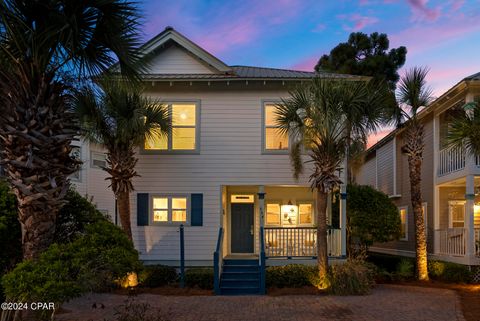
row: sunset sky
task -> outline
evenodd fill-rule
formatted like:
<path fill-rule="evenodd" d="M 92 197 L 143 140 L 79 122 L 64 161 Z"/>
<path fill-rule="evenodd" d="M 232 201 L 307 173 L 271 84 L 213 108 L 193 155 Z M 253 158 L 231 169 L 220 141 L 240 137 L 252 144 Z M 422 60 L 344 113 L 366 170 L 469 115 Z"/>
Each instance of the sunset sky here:
<path fill-rule="evenodd" d="M 144 38 L 148 40 L 170 25 L 229 65 L 246 65 L 305 70 L 311 71 L 321 55 L 327 53 L 336 45 L 347 40 L 352 31 L 388 33 L 391 47 L 406 46 L 408 50 L 407 61 L 403 69 L 413 66 L 426 66 L 430 68 L 429 83 L 437 97 L 463 78 L 480 71 L 480 0 L 451 0 L 439 1 L 417 0 L 358 0 L 354 1 L 338 0 L 250 0 L 236 1 L 216 0 L 194 1 L 190 0 L 160 1 L 151 0 L 142 2 L 145 18 Z"/>

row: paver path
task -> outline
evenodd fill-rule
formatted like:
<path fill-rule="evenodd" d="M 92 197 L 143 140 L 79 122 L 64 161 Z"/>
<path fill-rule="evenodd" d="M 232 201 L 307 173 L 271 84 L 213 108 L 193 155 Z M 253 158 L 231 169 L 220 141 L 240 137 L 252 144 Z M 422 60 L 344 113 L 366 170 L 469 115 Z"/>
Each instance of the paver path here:
<path fill-rule="evenodd" d="M 320 296 L 310 295 L 280 296 L 276 297 L 266 296 L 164 296 L 148 294 L 143 294 L 136 296 L 135 301 L 139 303 L 150 303 L 152 310 L 159 307 L 166 320 L 175 321 L 296 321 L 346 320 L 357 321 L 405 321 L 428 320 L 443 321 L 464 320 L 461 311 L 460 303 L 455 292 L 450 290 L 407 286 L 379 285 L 373 291 L 371 295 L 361 296 Z M 114 321 L 114 307 L 123 304 L 125 296 L 106 294 L 91 294 L 64 304 L 64 308 L 72 312 L 57 315 L 56 321 L 101 321 L 105 320 Z M 94 302 L 104 304 L 104 309 L 92 309 Z"/>

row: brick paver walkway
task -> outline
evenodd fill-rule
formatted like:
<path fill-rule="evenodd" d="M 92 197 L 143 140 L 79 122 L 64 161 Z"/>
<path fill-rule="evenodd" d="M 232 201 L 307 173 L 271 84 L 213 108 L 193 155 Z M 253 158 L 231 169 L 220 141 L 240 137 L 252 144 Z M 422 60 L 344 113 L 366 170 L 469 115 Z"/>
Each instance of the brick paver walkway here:
<path fill-rule="evenodd" d="M 394 321 L 405 321 L 428 320 L 443 321 L 464 320 L 461 311 L 460 303 L 455 292 L 450 290 L 407 286 L 379 285 L 373 291 L 372 295 L 360 296 L 318 296 L 312 295 L 298 296 L 239 296 L 235 297 L 221 296 L 164 296 L 148 294 L 138 295 L 134 300 L 139 303 L 150 303 L 152 311 L 158 307 L 165 320 L 174 321 L 304 321 L 338 320 L 343 321 L 373 321 L 377 320 Z M 57 315 L 57 321 L 101 321 L 105 320 L 114 321 L 114 307 L 123 304 L 125 296 L 106 294 L 91 294 L 64 304 L 64 308 L 72 312 Z M 93 303 L 105 305 L 104 309 L 92 309 Z"/>

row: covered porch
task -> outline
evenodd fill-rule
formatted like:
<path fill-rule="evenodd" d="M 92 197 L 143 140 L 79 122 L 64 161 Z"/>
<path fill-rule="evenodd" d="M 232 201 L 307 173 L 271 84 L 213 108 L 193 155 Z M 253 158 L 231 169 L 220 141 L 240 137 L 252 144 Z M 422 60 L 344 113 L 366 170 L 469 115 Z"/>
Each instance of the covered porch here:
<path fill-rule="evenodd" d="M 222 191 L 222 199 L 223 207 L 222 224 L 224 232 L 223 249 L 223 256 L 236 258 L 258 256 L 263 250 L 267 260 L 292 260 L 296 259 L 309 260 L 316 258 L 317 252 L 316 203 L 315 194 L 308 186 L 258 185 L 256 186 L 223 186 Z M 344 257 L 346 253 L 345 239 L 342 240 L 342 230 L 344 226 L 341 218 L 332 218 L 331 211 L 329 206 L 327 221 L 328 228 L 327 236 L 328 256 L 337 258 Z"/>
<path fill-rule="evenodd" d="M 468 175 L 466 177 L 460 178 L 437 186 L 438 201 L 436 215 L 436 224 L 438 228 L 435 229 L 435 254 L 446 260 L 469 265 L 480 265 L 480 176 Z"/>

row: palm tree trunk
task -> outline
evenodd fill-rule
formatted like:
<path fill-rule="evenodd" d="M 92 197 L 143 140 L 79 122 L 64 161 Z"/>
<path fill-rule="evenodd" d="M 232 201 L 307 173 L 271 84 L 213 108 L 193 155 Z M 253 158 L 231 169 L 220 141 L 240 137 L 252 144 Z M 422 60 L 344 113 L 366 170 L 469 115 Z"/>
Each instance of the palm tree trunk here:
<path fill-rule="evenodd" d="M 68 100 L 65 86 L 55 81 L 53 73 L 37 74 L 32 72 L 35 68 L 27 64 L 13 73 L 4 70 L 0 71 L 0 91 L 2 110 L 0 117 L 0 139 L 2 147 L 2 159 L 5 169 L 5 175 L 17 198 L 19 210 L 19 218 L 22 228 L 23 254 L 24 259 L 34 259 L 49 246 L 53 239 L 56 215 L 64 203 L 63 199 L 69 187 L 68 176 L 76 171 L 80 162 L 70 157 L 71 143 L 78 131 L 72 114 L 67 110 Z"/>
<path fill-rule="evenodd" d="M 131 224 L 130 211 L 130 193 L 126 191 L 122 192 L 117 193 L 118 211 L 119 215 L 121 224 L 123 229 L 127 235 L 130 240 L 132 240 Z"/>
<path fill-rule="evenodd" d="M 327 217 L 326 215 L 327 205 L 328 193 L 317 188 L 317 252 L 317 259 L 319 274 L 320 281 L 323 281 L 327 277 L 328 267 L 327 238 L 327 226 L 326 221 Z"/>
<path fill-rule="evenodd" d="M 422 207 L 421 178 L 422 155 L 424 147 L 423 138 L 423 126 L 415 122 L 408 129 L 406 135 L 407 139 L 407 143 L 405 147 L 408 157 L 410 184 L 411 201 L 414 215 L 415 229 L 416 268 L 416 272 L 418 280 L 425 281 L 429 279 L 428 274 L 427 249 L 427 244 L 425 230 L 425 225 Z"/>

